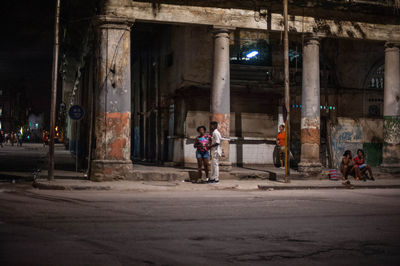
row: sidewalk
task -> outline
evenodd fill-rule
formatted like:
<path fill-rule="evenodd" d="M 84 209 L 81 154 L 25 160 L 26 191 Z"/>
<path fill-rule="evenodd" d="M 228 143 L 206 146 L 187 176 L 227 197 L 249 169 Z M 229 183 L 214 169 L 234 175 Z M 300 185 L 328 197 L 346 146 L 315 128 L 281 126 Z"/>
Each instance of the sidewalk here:
<path fill-rule="evenodd" d="M 181 181 L 192 178 L 196 178 L 198 174 L 197 169 L 188 167 L 184 168 L 172 167 L 157 166 L 134 164 L 133 167 L 133 171 L 130 175 L 125 176 L 125 180 L 130 181 Z M 229 172 L 220 172 L 220 180 L 233 179 L 239 180 L 256 179 L 269 179 L 274 180 L 278 178 L 283 178 L 284 174 L 284 170 L 270 166 L 261 166 L 256 167 L 241 168 L 235 167 Z M 63 170 L 55 169 L 54 176 L 55 174 L 55 179 L 78 179 L 82 180 L 87 178 L 85 174 L 81 172 L 77 172 L 70 170 Z M 0 177 L 6 177 L 18 179 L 24 179 L 28 180 L 33 178 L 32 171 L 0 171 Z M 42 170 L 38 177 L 44 180 L 47 176 L 47 170 Z M 292 171 L 292 178 L 297 179 L 301 178 L 299 173 Z"/>
<path fill-rule="evenodd" d="M 282 181 L 258 180 L 239 180 L 231 179 L 221 180 L 219 184 L 194 184 L 189 182 L 179 181 L 122 181 L 100 182 L 94 182 L 87 180 L 57 179 L 51 182 L 44 179 L 40 179 L 33 183 L 34 187 L 39 189 L 62 190 L 93 190 L 102 191 L 100 190 L 129 191 L 143 192 L 152 191 L 191 191 L 214 190 L 225 190 L 248 191 L 265 190 L 269 191 L 276 190 L 309 189 L 358 189 L 393 188 L 400 188 L 400 179 L 385 179 L 373 181 L 351 181 L 351 186 L 347 185 L 343 185 L 342 181 L 318 180 L 294 180 L 289 183 L 285 183 Z"/>
<path fill-rule="evenodd" d="M 130 175 L 125 177 L 125 181 L 184 181 L 182 180 L 197 178 L 198 173 L 197 168 L 191 167 L 171 167 L 147 165 L 133 164 L 133 171 Z M 284 179 L 284 170 L 270 165 L 248 165 L 250 166 L 238 167 L 232 167 L 231 172 L 220 172 L 220 180 L 253 180 L 257 179 L 262 180 L 268 180 L 275 181 Z M 291 169 L 290 180 L 304 180 L 317 181 L 328 179 L 327 173 L 329 169 L 325 169 L 316 175 L 308 175 Z M 65 171 L 55 170 L 55 178 L 64 178 L 81 179 L 85 176 L 83 173 L 71 171 Z M 374 174 L 377 180 L 384 179 L 400 179 L 400 174 L 391 174 L 379 171 L 379 168 L 373 168 Z M 40 176 L 47 177 L 47 171 L 43 171 Z"/>
<path fill-rule="evenodd" d="M 0 178 L 14 182 L 20 180 L 33 181 L 33 169 L 42 168 L 34 184 L 36 188 L 45 189 L 80 190 L 118 190 L 141 191 L 184 190 L 188 191 L 195 190 L 244 190 L 249 191 L 253 190 L 306 189 L 381 188 L 400 188 L 400 174 L 392 174 L 381 172 L 379 168 L 373 168 L 376 181 L 351 181 L 352 185 L 343 185 L 341 181 L 329 181 L 327 175 L 327 168 L 317 175 L 308 176 L 291 169 L 290 183 L 283 183 L 284 171 L 271 165 L 247 165 L 243 167 L 233 167 L 232 172 L 220 172 L 220 184 L 215 185 L 203 184 L 193 184 L 184 180 L 197 177 L 197 169 L 192 167 L 180 168 L 149 165 L 133 164 L 133 172 L 122 181 L 104 182 L 94 182 L 87 180 L 86 174 L 81 172 L 75 172 L 75 161 L 71 153 L 58 144 L 56 148 L 56 160 L 55 181 L 51 182 L 47 181 L 46 161 L 48 148 L 38 144 L 28 144 L 21 148 L 9 147 L 0 151 L 0 158 L 4 165 L 0 170 Z M 32 165 L 23 169 L 17 166 L 26 164 L 28 160 Z M 10 165 L 14 167 L 5 167 Z"/>
<path fill-rule="evenodd" d="M 0 178 L 15 179 L 21 178 L 28 180 L 33 178 L 32 172 L 36 169 L 43 169 L 39 176 L 45 178 L 47 175 L 47 159 L 48 147 L 41 144 L 32 144 L 28 143 L 21 147 L 14 147 L 8 146 L 0 150 L 0 161 L 2 164 L 0 168 Z M 197 170 L 194 166 L 185 168 L 148 165 L 133 163 L 133 172 L 129 175 L 125 176 L 125 180 L 140 181 L 174 181 L 183 180 L 197 176 Z M 248 180 L 259 179 L 278 180 L 284 178 L 284 170 L 277 168 L 272 165 L 246 165 L 242 167 L 233 167 L 231 172 L 221 172 L 220 176 L 221 180 L 231 179 Z M 65 150 L 64 145 L 58 144 L 55 150 L 55 160 L 56 164 L 55 171 L 55 179 L 85 179 L 84 173 L 79 172 L 75 172 L 75 159 L 69 150 Z M 307 175 L 291 169 L 290 180 L 304 180 L 308 179 L 317 180 L 327 180 L 326 174 L 327 169 L 325 169 L 318 175 Z M 400 178 L 399 174 L 397 175 L 380 172 L 378 167 L 373 169 L 376 179 Z"/>

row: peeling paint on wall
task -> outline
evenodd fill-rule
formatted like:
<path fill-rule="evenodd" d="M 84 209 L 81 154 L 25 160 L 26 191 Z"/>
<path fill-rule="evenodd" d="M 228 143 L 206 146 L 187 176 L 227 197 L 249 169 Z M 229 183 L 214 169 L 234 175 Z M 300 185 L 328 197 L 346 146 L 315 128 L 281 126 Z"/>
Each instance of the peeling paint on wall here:
<path fill-rule="evenodd" d="M 383 134 L 384 140 L 386 143 L 395 144 L 400 144 L 400 116 L 396 117 L 397 116 L 385 116 L 384 119 L 384 130 Z"/>
<path fill-rule="evenodd" d="M 351 150 L 354 156 L 358 148 L 359 149 L 366 149 L 377 154 L 367 155 L 367 163 L 379 164 L 383 153 L 378 149 L 382 141 L 382 133 L 383 123 L 381 119 L 363 119 L 357 120 L 349 118 L 339 117 L 338 119 L 338 123 L 331 128 L 331 139 L 333 154 L 333 162 L 335 167 L 339 168 L 343 154 L 345 150 Z"/>
<path fill-rule="evenodd" d="M 384 129 L 383 136 L 384 140 L 383 151 L 383 164 L 389 166 L 395 166 L 400 167 L 400 116 L 384 116 Z"/>
<path fill-rule="evenodd" d="M 113 113 L 104 113 L 96 115 L 96 134 L 97 138 L 96 147 L 96 159 L 119 160 L 130 160 L 130 112 L 122 113 L 115 112 Z M 106 148 L 101 148 L 103 146 Z"/>
<path fill-rule="evenodd" d="M 229 134 L 230 116 L 230 114 L 212 114 L 211 119 L 211 121 L 215 121 L 218 122 L 218 129 L 221 133 L 222 137 L 227 138 L 229 138 L 230 134 Z"/>

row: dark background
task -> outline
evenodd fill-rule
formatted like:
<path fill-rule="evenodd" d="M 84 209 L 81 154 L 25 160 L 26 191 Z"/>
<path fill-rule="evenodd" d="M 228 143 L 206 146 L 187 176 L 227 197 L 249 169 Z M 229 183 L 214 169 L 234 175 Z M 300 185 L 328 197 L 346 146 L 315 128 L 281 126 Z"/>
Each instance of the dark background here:
<path fill-rule="evenodd" d="M 0 13 L 0 20 L 2 27 L 2 36 L 0 44 L 0 87 L 12 98 L 19 97 L 18 107 L 37 114 L 41 113 L 45 114 L 46 121 L 48 121 L 50 106 L 50 96 L 52 73 L 52 64 L 55 6 L 56 1 L 43 0 L 37 1 L 31 1 L 24 0 L 20 1 L 3 1 Z"/>

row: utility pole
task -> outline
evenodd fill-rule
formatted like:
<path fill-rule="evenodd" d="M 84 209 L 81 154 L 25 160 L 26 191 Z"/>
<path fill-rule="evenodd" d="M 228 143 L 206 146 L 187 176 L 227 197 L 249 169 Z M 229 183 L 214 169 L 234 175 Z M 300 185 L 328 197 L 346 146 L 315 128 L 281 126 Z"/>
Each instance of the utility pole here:
<path fill-rule="evenodd" d="M 54 42 L 53 58 L 52 81 L 51 98 L 50 121 L 50 132 L 49 155 L 48 178 L 49 182 L 50 181 L 54 180 L 54 141 L 55 133 L 56 111 L 57 89 L 58 65 L 59 43 L 59 32 L 60 10 L 60 0 L 56 0 L 57 2 L 55 16 Z"/>
<path fill-rule="evenodd" d="M 284 69 L 285 83 L 284 81 L 285 87 L 285 106 L 287 115 L 285 125 L 285 183 L 291 182 L 289 181 L 290 169 L 290 153 L 289 149 L 290 145 L 290 100 L 289 77 L 289 50 L 288 27 L 288 0 L 283 0 L 284 32 Z"/>

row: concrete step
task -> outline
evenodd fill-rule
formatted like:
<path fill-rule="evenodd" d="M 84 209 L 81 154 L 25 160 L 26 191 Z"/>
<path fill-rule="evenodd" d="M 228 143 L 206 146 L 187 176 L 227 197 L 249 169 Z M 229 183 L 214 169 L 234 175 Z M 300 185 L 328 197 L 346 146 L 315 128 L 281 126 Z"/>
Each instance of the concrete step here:
<path fill-rule="evenodd" d="M 135 170 L 131 175 L 126 177 L 126 180 L 141 181 L 182 181 L 188 179 L 197 179 L 198 175 L 197 169 L 174 169 L 172 170 L 161 167 L 159 169 L 153 170 Z M 274 170 L 264 170 L 235 168 L 229 172 L 220 172 L 220 180 L 252 180 L 256 179 L 265 180 L 273 180 L 282 179 L 284 176 L 284 171 L 280 169 Z M 292 174 L 291 178 L 303 179 L 301 175 L 297 172 Z M 203 176 L 204 178 L 204 171 Z"/>
<path fill-rule="evenodd" d="M 281 180 L 277 181 L 263 180 L 223 180 L 218 184 L 195 184 L 179 181 L 128 181 L 124 180 L 103 182 L 94 182 L 87 180 L 69 180 L 57 179 L 53 181 L 49 181 L 40 179 L 33 183 L 33 187 L 40 189 L 57 190 L 99 190 L 104 191 L 109 190 L 137 192 L 156 191 L 202 191 L 221 190 L 244 191 L 253 191 L 262 190 L 266 191 L 283 190 L 290 190 L 299 189 L 303 190 L 318 189 L 400 189 L 400 179 L 385 179 L 365 182 L 361 181 L 353 181 L 349 184 L 345 184 L 341 181 L 319 180 L 294 180 L 287 184 Z"/>
<path fill-rule="evenodd" d="M 197 169 L 191 168 L 156 167 L 154 166 L 139 166 L 135 165 L 132 173 L 124 178 L 128 181 L 165 181 L 169 182 L 178 181 L 183 181 L 187 179 L 197 179 L 198 174 Z M 231 172 L 220 172 L 220 180 L 269 180 L 273 181 L 278 180 L 284 180 L 284 170 L 270 166 L 257 168 L 245 167 L 244 168 L 234 167 Z M 0 171 L 0 180 L 33 180 L 33 176 L 32 172 L 22 172 Z M 328 180 L 327 171 L 324 169 L 320 174 L 309 175 L 292 170 L 289 179 L 292 180 Z M 67 180 L 71 179 L 76 180 L 83 180 L 87 179 L 86 173 L 79 172 L 55 170 L 55 179 L 63 179 Z M 375 178 L 378 180 L 383 179 L 400 179 L 400 174 L 396 173 L 387 173 L 379 171 L 379 169 L 373 169 Z M 38 177 L 42 179 L 47 179 L 47 170 L 42 170 Z M 354 179 L 350 176 L 348 176 L 350 180 Z"/>

